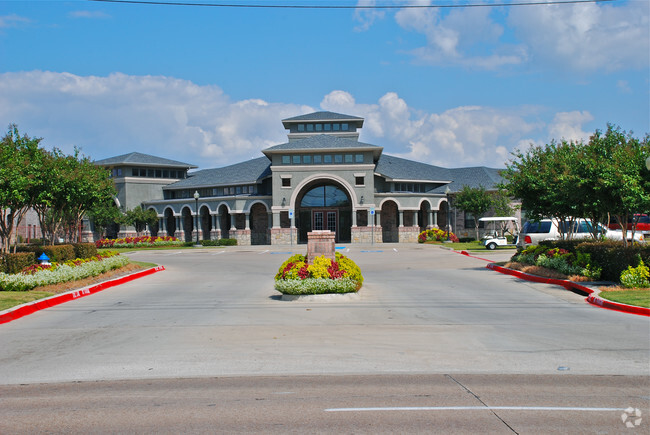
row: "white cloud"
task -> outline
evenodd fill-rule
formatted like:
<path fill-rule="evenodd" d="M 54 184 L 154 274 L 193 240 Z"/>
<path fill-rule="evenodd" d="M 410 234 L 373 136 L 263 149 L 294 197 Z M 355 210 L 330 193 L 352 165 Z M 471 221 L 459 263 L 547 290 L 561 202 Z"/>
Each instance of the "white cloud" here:
<path fill-rule="evenodd" d="M 469 106 L 454 108 L 439 114 L 422 112 L 410 108 L 406 102 L 395 93 L 390 92 L 381 97 L 376 104 L 357 104 L 352 96 L 344 91 L 338 90 L 326 95 L 320 106 L 325 110 L 342 111 L 364 117 L 366 119 L 360 140 L 384 146 L 387 153 L 438 165 L 454 167 L 462 166 L 483 165 L 502 167 L 514 147 L 523 136 L 543 129 L 543 124 L 536 120 L 526 120 L 527 116 L 535 114 L 533 109 L 525 108 L 510 111 L 478 106 Z"/>
<path fill-rule="evenodd" d="M 630 1 L 621 3 L 603 4 L 542 5 L 525 7 L 495 8 L 459 8 L 448 11 L 440 9 L 401 9 L 395 15 L 395 21 L 403 28 L 426 36 L 427 44 L 409 52 L 420 62 L 435 65 L 453 65 L 471 68 L 490 70 L 532 62 L 539 69 L 557 69 L 584 72 L 597 70 L 608 72 L 632 68 L 640 69 L 649 67 L 650 39 L 648 34 L 650 2 L 644 1 Z M 514 30 L 513 36 L 508 30 Z"/>
<path fill-rule="evenodd" d="M 74 146 L 81 146 L 83 154 L 99 159 L 135 151 L 184 161 L 206 168 L 222 166 L 261 156 L 260 150 L 288 140 L 280 120 L 318 110 L 306 105 L 270 102 L 259 99 L 234 101 L 217 86 L 199 86 L 189 81 L 157 76 L 133 76 L 117 73 L 105 77 L 81 76 L 68 73 L 33 71 L 0 74 L 0 124 L 17 123 L 22 133 L 44 138 L 43 145 L 72 152 Z M 336 89 L 323 97 L 320 108 L 366 118 L 360 141 L 383 146 L 386 153 L 438 165 L 450 167 L 481 165 L 502 167 L 515 146 L 528 142 L 547 141 L 549 137 L 575 139 L 588 137 L 581 127 L 594 118 L 588 112 L 578 111 L 546 115 L 553 121 L 547 124 L 539 119 L 545 115 L 540 107 L 520 107 L 502 109 L 480 106 L 466 106 L 451 108 L 440 113 L 429 113 L 412 108 L 397 93 L 387 92 L 374 103 L 358 103 L 350 92 Z"/>
<path fill-rule="evenodd" d="M 384 18 L 385 14 L 383 10 L 364 8 L 362 7 L 376 6 L 376 0 L 358 0 L 357 5 L 358 9 L 355 10 L 355 20 L 359 22 L 359 25 L 355 27 L 355 31 L 365 31 L 369 29 L 375 21 Z"/>
<path fill-rule="evenodd" d="M 118 73 L 103 77 L 88 76 L 84 77 L 66 73 L 33 71 L 21 73 L 0 74 L 0 120 L 3 128 L 14 121 L 28 135 L 43 137 L 45 146 L 61 148 L 70 153 L 74 146 L 80 146 L 85 154 L 97 159 L 135 151 L 172 158 L 206 167 L 220 166 L 259 156 L 261 149 L 287 140 L 280 119 L 309 112 L 311 108 L 293 104 L 269 103 L 259 100 L 232 101 L 217 86 L 199 86 L 188 81 L 165 77 L 143 76 L 130 76 Z"/>
<path fill-rule="evenodd" d="M 560 112 L 556 114 L 548 129 L 549 133 L 549 140 L 553 139 L 557 141 L 563 140 L 576 142 L 588 140 L 591 134 L 582 130 L 582 125 L 595 119 L 588 111 L 572 111 L 570 112 Z"/>
<path fill-rule="evenodd" d="M 597 4 L 551 5 L 522 8 L 511 8 L 509 19 L 510 25 L 515 28 L 520 38 L 525 42 L 536 62 L 554 68 L 559 66 L 579 71 L 591 71 L 595 70 L 612 71 L 631 68 L 647 68 L 650 49 L 649 26 L 649 3 L 645 1 L 631 1 L 620 4 Z"/>
<path fill-rule="evenodd" d="M 95 11 L 81 10 L 73 11 L 68 14 L 71 18 L 86 18 L 95 19 L 100 18 L 98 19 L 110 18 L 110 15 L 102 11 Z"/>
<path fill-rule="evenodd" d="M 31 20 L 25 17 L 20 16 L 15 14 L 0 16 L 0 29 L 4 28 L 8 28 L 17 27 L 22 24 L 27 24 L 31 22 Z"/>
<path fill-rule="evenodd" d="M 526 49 L 521 46 L 499 43 L 505 28 L 490 16 L 495 12 L 490 8 L 478 8 L 454 9 L 448 12 L 437 9 L 401 9 L 395 16 L 396 21 L 402 28 L 420 33 L 426 36 L 427 46 L 416 48 L 410 52 L 421 62 L 436 65 L 458 65 L 471 68 L 490 69 L 495 69 L 505 65 L 515 65 L 524 62 L 527 57 Z M 428 0 L 423 4 L 431 4 Z"/>

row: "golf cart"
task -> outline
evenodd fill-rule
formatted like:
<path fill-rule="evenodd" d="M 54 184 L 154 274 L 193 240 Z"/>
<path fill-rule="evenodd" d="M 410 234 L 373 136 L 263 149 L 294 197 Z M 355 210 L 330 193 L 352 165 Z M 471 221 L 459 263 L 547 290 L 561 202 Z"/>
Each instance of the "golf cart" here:
<path fill-rule="evenodd" d="M 484 222 L 488 231 L 482 239 L 483 245 L 489 250 L 495 250 L 498 246 L 509 247 L 516 247 L 516 236 L 519 232 L 517 218 L 513 217 L 484 217 L 479 219 L 479 222 Z M 512 243 L 509 243 L 505 233 L 510 233 L 514 238 Z M 515 234 L 511 233 L 508 227 L 508 223 L 513 223 Z"/>

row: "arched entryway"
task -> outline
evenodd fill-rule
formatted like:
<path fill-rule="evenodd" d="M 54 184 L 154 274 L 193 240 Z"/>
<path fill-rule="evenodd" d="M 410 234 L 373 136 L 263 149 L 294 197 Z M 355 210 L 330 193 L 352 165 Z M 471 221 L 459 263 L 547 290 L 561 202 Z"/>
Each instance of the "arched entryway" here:
<path fill-rule="evenodd" d="M 399 221 L 398 206 L 396 202 L 390 200 L 383 203 L 381 209 L 381 217 L 382 237 L 383 243 L 399 243 L 399 227 L 398 229 Z"/>
<path fill-rule="evenodd" d="M 229 238 L 230 234 L 231 222 L 231 216 L 228 209 L 227 205 L 221 205 L 218 209 L 218 214 L 220 215 L 219 220 L 220 218 L 219 226 L 221 230 L 221 238 Z"/>
<path fill-rule="evenodd" d="M 176 220 L 171 209 L 167 208 L 164 213 L 165 225 L 167 236 L 174 237 L 175 237 L 176 229 Z"/>
<path fill-rule="evenodd" d="M 192 215 L 191 211 L 188 207 L 184 207 L 182 211 L 183 228 L 184 234 L 184 240 L 191 243 L 193 234 L 194 226 L 194 218 Z"/>
<path fill-rule="evenodd" d="M 270 243 L 268 229 L 269 219 L 267 210 L 264 204 L 256 203 L 251 207 L 250 212 L 251 245 L 265 245 Z"/>
<path fill-rule="evenodd" d="M 448 209 L 449 209 L 447 201 L 443 201 L 439 204 L 438 219 L 438 227 L 443 230 L 446 231 L 448 230 L 448 224 L 449 226 L 448 217 Z"/>
<path fill-rule="evenodd" d="M 212 220 L 209 209 L 206 205 L 200 208 L 200 213 L 201 225 L 200 225 L 202 236 L 202 240 L 210 240 L 212 228 Z"/>
<path fill-rule="evenodd" d="M 352 202 L 349 194 L 343 186 L 331 180 L 317 180 L 310 183 L 303 188 L 297 198 L 296 205 L 296 226 L 298 230 L 298 243 L 307 243 L 307 233 L 315 230 L 329 230 L 335 233 L 335 242 L 349 243 L 351 239 L 352 215 Z"/>
<path fill-rule="evenodd" d="M 429 222 L 431 207 L 428 201 L 423 201 L 420 206 L 418 213 L 418 222 L 420 229 L 420 233 L 428 228 L 426 227 L 433 225 L 433 223 Z"/>
<path fill-rule="evenodd" d="M 159 231 L 160 230 L 159 225 L 159 219 L 156 219 L 155 223 L 153 225 L 149 225 L 148 227 L 150 232 L 151 237 L 158 237 Z"/>

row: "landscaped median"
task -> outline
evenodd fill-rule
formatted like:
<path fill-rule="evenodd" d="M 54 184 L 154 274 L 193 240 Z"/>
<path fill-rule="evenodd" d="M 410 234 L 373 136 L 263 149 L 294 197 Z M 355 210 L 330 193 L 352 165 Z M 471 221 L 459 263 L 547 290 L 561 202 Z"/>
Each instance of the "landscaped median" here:
<path fill-rule="evenodd" d="M 4 311 L 0 311 L 0 324 L 7 323 L 38 311 L 99 292 L 106 289 L 164 270 L 164 266 L 156 266 L 156 267 L 137 272 L 111 280 L 100 283 L 89 287 L 73 290 L 46 298 L 37 300 L 32 302 L 14 307 Z"/>
<path fill-rule="evenodd" d="M 284 295 L 309 295 L 332 294 L 341 294 L 357 292 L 361 288 L 363 281 L 363 277 L 359 268 L 353 261 L 337 252 L 334 260 L 321 256 L 316 257 L 311 264 L 308 264 L 304 255 L 298 254 L 292 256 L 281 265 L 275 277 L 275 289 Z"/>
<path fill-rule="evenodd" d="M 570 291 L 577 291 L 587 296 L 586 301 L 591 304 L 601 307 L 623 312 L 646 316 L 650 318 L 650 307 L 632 305 L 614 301 L 601 297 L 599 293 L 620 293 L 617 291 L 609 291 L 591 287 L 593 283 L 586 284 L 568 279 L 537 275 L 518 270 L 493 263 L 489 263 L 486 267 L 497 272 L 513 276 L 527 281 L 561 286 Z M 466 251 L 459 251 L 460 254 L 490 262 L 491 260 L 473 256 Z M 647 296 L 648 289 L 634 289 L 633 292 L 641 292 Z M 536 267 L 538 271 L 543 269 L 540 267 Z M 550 275 L 554 275 L 554 271 L 550 271 Z"/>

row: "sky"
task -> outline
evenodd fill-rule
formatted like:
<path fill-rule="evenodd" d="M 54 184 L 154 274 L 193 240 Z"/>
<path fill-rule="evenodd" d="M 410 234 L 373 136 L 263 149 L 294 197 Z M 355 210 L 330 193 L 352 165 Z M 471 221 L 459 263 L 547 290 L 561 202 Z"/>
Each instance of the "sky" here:
<path fill-rule="evenodd" d="M 281 119 L 324 110 L 366 118 L 359 141 L 384 147 L 384 153 L 445 167 L 505 167 L 515 150 L 562 140 L 587 140 L 596 129 L 605 130 L 609 122 L 641 139 L 650 131 L 650 0 L 636 0 L 515 6 L 488 6 L 496 2 L 464 0 L 417 1 L 381 0 L 178 0 L 174 3 L 350 6 L 342 9 L 269 8 L 139 4 L 76 0 L 0 0 L 0 128 L 17 123 L 20 133 L 42 138 L 42 146 L 72 153 L 76 146 L 94 161 L 135 151 L 190 163 L 202 169 L 219 167 L 262 156 L 261 149 L 288 141 Z M 470 7 L 405 8 L 432 5 L 474 5 Z M 389 9 L 363 8 L 359 6 L 393 6 Z M 502 5 L 513 0 L 497 0 Z"/>

